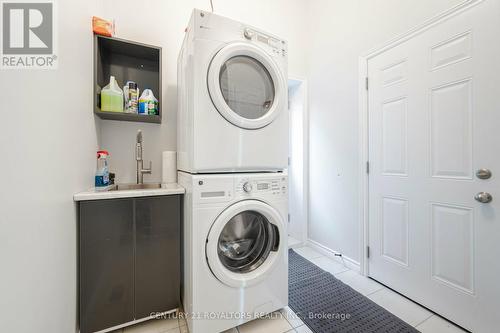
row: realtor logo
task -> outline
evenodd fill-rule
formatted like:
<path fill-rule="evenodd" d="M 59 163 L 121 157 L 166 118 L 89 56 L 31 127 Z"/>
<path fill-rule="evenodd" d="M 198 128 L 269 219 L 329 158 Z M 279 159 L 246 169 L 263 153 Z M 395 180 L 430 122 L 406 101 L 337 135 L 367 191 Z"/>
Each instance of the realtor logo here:
<path fill-rule="evenodd" d="M 34 2 L 1 1 L 2 33 L 2 39 L 1 68 L 4 69 L 52 69 L 56 68 L 57 60 L 55 53 L 55 16 L 54 4 L 52 0 Z"/>

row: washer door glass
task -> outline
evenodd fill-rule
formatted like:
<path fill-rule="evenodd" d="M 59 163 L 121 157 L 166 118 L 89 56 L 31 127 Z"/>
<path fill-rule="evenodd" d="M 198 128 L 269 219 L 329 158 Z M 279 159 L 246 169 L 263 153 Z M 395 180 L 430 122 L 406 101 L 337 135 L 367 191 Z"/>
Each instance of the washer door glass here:
<path fill-rule="evenodd" d="M 246 119 L 257 119 L 262 117 L 268 113 L 274 103 L 275 93 L 275 87 L 271 76 L 265 66 L 254 58 L 247 56 L 234 56 L 226 61 L 221 67 L 219 77 L 220 87 L 224 100 L 233 112 Z"/>
<path fill-rule="evenodd" d="M 263 264 L 271 251 L 276 251 L 278 246 L 279 238 L 278 233 L 275 226 L 269 222 L 267 218 L 259 212 L 253 211 L 244 211 L 231 218 L 223 228 L 218 240 L 218 256 L 224 267 L 233 272 L 240 273 L 247 273 L 253 271 Z"/>

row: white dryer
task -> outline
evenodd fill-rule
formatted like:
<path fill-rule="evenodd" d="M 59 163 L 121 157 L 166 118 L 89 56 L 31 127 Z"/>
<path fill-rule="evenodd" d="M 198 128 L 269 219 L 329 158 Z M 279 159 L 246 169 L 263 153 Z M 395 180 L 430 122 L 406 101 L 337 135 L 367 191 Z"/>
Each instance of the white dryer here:
<path fill-rule="evenodd" d="M 278 37 L 242 23 L 210 13 L 194 9 L 178 59 L 178 169 L 190 173 L 248 172 L 257 171 L 276 171 L 286 168 L 288 155 L 288 134 L 287 43 Z"/>
<path fill-rule="evenodd" d="M 286 224 L 287 210 L 287 176 L 283 173 L 196 175 L 179 172 L 178 181 L 186 190 L 184 204 L 183 241 L 183 289 L 182 296 L 184 309 L 188 315 L 187 321 L 190 333 L 212 333 L 221 332 L 284 307 L 288 304 L 288 261 Z"/>

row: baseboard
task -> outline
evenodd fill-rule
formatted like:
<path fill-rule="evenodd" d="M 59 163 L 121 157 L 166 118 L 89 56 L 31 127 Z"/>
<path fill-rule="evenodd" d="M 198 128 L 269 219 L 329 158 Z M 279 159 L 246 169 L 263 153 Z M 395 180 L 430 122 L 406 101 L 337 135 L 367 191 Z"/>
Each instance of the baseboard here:
<path fill-rule="evenodd" d="M 360 263 L 344 255 L 341 257 L 335 254 L 340 254 L 340 253 L 329 248 L 313 240 L 308 239 L 306 243 L 310 247 L 326 256 L 343 264 L 350 269 L 360 274 Z"/>

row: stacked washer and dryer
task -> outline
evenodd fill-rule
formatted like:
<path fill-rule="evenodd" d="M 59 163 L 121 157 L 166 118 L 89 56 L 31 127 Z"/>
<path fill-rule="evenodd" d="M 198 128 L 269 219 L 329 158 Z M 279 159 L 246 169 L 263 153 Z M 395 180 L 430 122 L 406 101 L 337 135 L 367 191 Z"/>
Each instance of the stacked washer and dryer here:
<path fill-rule="evenodd" d="M 182 298 L 190 333 L 214 333 L 223 331 L 284 307 L 288 304 L 288 268 L 287 247 L 288 185 L 286 169 L 288 160 L 287 63 L 287 43 L 273 35 L 233 20 L 199 10 L 194 9 L 178 60 L 178 181 L 186 190 L 183 212 L 183 277 Z"/>

